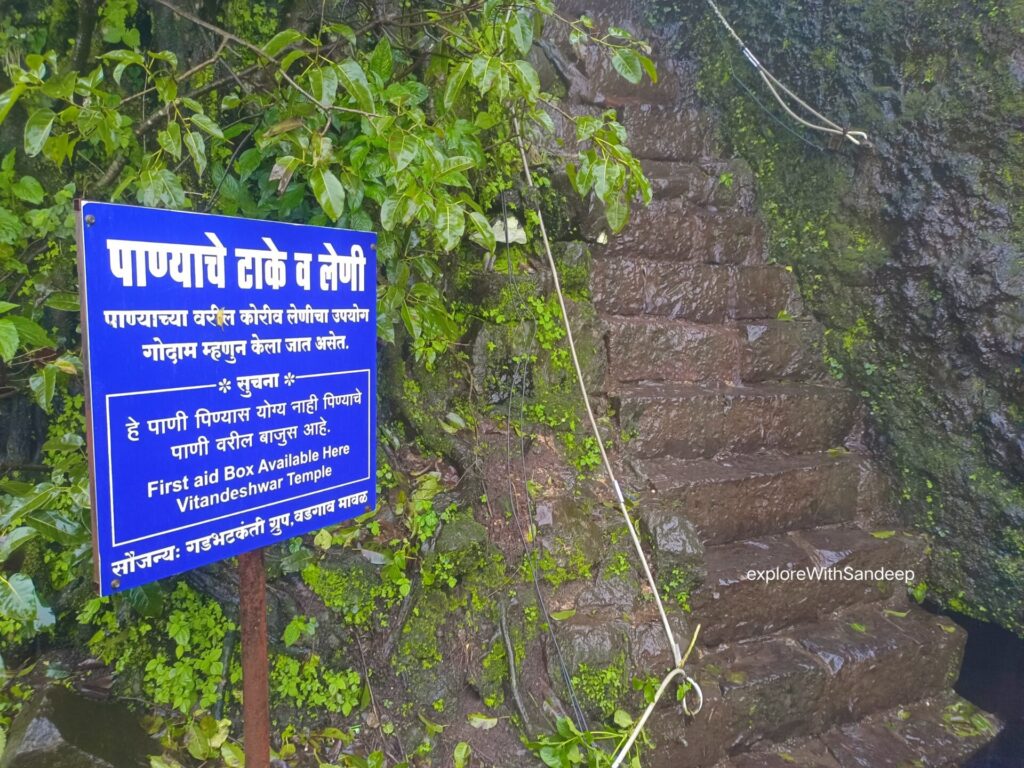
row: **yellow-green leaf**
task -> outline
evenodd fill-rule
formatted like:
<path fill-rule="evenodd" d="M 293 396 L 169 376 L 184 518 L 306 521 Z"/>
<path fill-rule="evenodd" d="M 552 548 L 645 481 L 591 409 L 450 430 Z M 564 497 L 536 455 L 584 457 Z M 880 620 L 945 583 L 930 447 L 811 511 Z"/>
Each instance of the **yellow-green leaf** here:
<path fill-rule="evenodd" d="M 51 132 L 56 115 L 51 109 L 40 109 L 32 112 L 26 122 L 24 130 L 24 148 L 27 155 L 36 156 L 41 152 L 45 143 Z"/>
<path fill-rule="evenodd" d="M 337 221 L 344 214 L 345 191 L 340 181 L 331 171 L 324 168 L 314 168 L 309 177 L 311 188 L 322 209 L 332 221 Z"/>
<path fill-rule="evenodd" d="M 19 335 L 16 327 L 9 318 L 2 318 L 0 321 L 0 358 L 5 362 L 10 362 L 16 353 L 19 343 Z"/>
<path fill-rule="evenodd" d="M 361 66 L 354 59 L 349 59 L 338 65 L 338 76 L 343 86 L 355 100 L 360 109 L 371 114 L 375 111 L 375 102 L 365 73 Z"/>

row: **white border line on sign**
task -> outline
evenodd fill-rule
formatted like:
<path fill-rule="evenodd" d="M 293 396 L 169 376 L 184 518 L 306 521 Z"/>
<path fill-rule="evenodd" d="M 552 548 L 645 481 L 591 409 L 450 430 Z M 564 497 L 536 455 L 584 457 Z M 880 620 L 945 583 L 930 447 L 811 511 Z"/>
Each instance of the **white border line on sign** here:
<path fill-rule="evenodd" d="M 368 399 L 366 404 L 367 418 L 367 476 L 336 485 L 238 511 L 128 540 L 117 542 L 115 538 L 114 513 L 112 445 L 110 423 L 110 400 L 119 397 L 201 389 L 215 388 L 216 384 L 185 387 L 107 394 L 106 399 L 108 478 L 110 492 L 111 548 L 120 547 L 153 538 L 275 506 L 369 480 L 371 476 L 370 467 L 371 458 L 370 443 L 372 426 L 371 422 L 372 408 Z M 300 375 L 296 375 L 295 379 L 303 379 L 362 373 L 366 374 L 367 383 L 366 392 L 367 397 L 371 396 L 371 369 L 356 369 L 354 370 Z"/>

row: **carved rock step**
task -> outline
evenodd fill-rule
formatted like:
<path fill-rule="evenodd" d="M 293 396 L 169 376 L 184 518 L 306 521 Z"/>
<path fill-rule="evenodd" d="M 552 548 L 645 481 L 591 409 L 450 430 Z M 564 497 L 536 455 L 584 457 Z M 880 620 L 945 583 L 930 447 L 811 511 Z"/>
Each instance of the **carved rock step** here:
<path fill-rule="evenodd" d="M 713 127 L 706 112 L 691 106 L 657 105 L 646 104 L 623 107 L 619 112 L 619 120 L 627 130 L 629 146 L 635 156 L 645 160 L 688 161 L 717 156 L 713 138 Z"/>
<path fill-rule="evenodd" d="M 685 83 L 672 60 L 656 62 L 658 81 L 654 84 L 645 73 L 639 83 L 633 85 L 616 71 L 605 47 L 595 44 L 571 45 L 567 25 L 551 23 L 545 26 L 544 37 L 548 44 L 546 53 L 560 60 L 561 65 L 573 67 L 583 79 L 571 84 L 571 96 L 608 107 L 617 105 L 653 103 L 668 104 L 674 102 L 682 93 L 693 92 L 693 83 Z M 626 29 L 638 39 L 647 41 L 651 36 L 651 31 L 631 21 L 644 16 L 633 13 L 616 13 L 614 6 L 622 6 L 626 3 L 604 0 L 596 2 L 559 2 L 559 12 L 568 19 L 586 15 L 595 22 L 595 33 L 602 34 L 610 25 Z"/>
<path fill-rule="evenodd" d="M 856 400 L 849 391 L 831 387 L 801 384 L 777 384 L 746 387 L 713 387 L 667 382 L 624 386 L 609 394 L 617 404 L 621 428 L 635 434 L 627 449 L 638 458 L 676 457 L 686 459 L 709 458 L 719 455 L 755 453 L 762 450 L 775 450 L 796 453 L 815 452 L 841 446 L 855 424 Z"/>
<path fill-rule="evenodd" d="M 703 583 L 694 593 L 691 600 L 693 612 L 705 626 L 701 639 L 709 645 L 746 639 L 775 632 L 786 627 L 819 620 L 841 607 L 885 599 L 905 588 L 906 581 L 875 579 L 878 569 L 920 570 L 921 545 L 917 540 L 902 536 L 878 538 L 858 528 L 845 528 L 824 528 L 710 547 L 705 552 L 707 574 Z M 853 577 L 864 571 L 863 578 L 849 581 L 840 577 L 848 569 Z M 817 577 L 809 574 L 815 568 L 825 573 Z"/>
<path fill-rule="evenodd" d="M 869 717 L 861 722 L 836 728 L 819 737 L 800 741 L 769 752 L 749 753 L 719 764 L 717 768 L 870 768 L 907 768 L 911 766 L 926 766 L 930 768 L 957 768 L 986 744 L 1000 727 L 995 718 L 979 710 L 955 694 L 948 693 Z M 958 735 L 947 721 L 948 717 L 963 712 L 981 714 L 992 726 L 992 731 L 963 732 Z"/>
<path fill-rule="evenodd" d="M 743 352 L 741 367 L 741 377 L 743 381 L 754 383 L 758 382 L 788 380 L 812 381 L 826 378 L 827 372 L 824 362 L 824 335 L 822 326 L 814 321 L 764 320 L 755 322 L 741 323 L 740 330 Z"/>
<path fill-rule="evenodd" d="M 649 751 L 645 764 L 655 768 L 705 768 L 730 755 L 737 756 L 761 744 L 822 733 L 835 722 L 851 722 L 892 707 L 893 702 L 912 702 L 947 691 L 957 673 L 965 638 L 963 631 L 945 617 L 935 617 L 915 607 L 901 616 L 873 604 L 842 612 L 819 624 L 801 627 L 785 635 L 728 646 L 706 655 L 690 669 L 704 689 L 705 705 L 699 716 L 688 722 L 678 705 L 661 704 L 652 716 L 648 730 L 659 748 Z M 854 765 L 875 768 L 872 763 L 845 763 L 843 767 Z M 815 762 L 795 762 L 787 765 L 814 766 Z"/>
<path fill-rule="evenodd" d="M 763 226 L 758 218 L 729 211 L 723 211 L 695 206 L 684 198 L 655 199 L 647 206 L 634 207 L 628 226 L 617 235 L 612 236 L 599 253 L 608 258 L 635 256 L 673 261 L 690 261 L 717 264 L 755 264 L 764 262 L 765 252 Z"/>
<path fill-rule="evenodd" d="M 753 455 L 691 461 L 664 459 L 642 462 L 639 468 L 649 484 L 649 491 L 641 497 L 639 509 L 649 529 L 655 530 L 673 519 L 684 519 L 693 523 L 702 542 L 712 545 L 784 533 L 788 531 L 851 521 L 856 514 L 859 470 L 857 457 L 850 454 L 815 453 L 797 456 Z"/>
<path fill-rule="evenodd" d="M 740 364 L 744 351 L 741 346 L 739 329 L 717 325 L 698 324 L 674 319 L 634 317 L 607 317 L 602 320 L 606 330 L 609 361 L 608 372 L 611 379 L 619 383 L 646 380 L 665 380 L 687 382 L 737 382 L 740 374 Z"/>
<path fill-rule="evenodd" d="M 753 183 L 748 166 L 734 162 L 718 160 L 706 160 L 698 162 L 679 162 L 655 160 L 642 161 L 643 169 L 651 184 L 654 197 L 660 199 L 681 198 L 696 206 L 712 207 L 721 209 L 739 207 L 741 212 L 748 213 L 753 211 Z"/>
<path fill-rule="evenodd" d="M 614 316 L 604 318 L 609 358 L 609 374 L 612 382 L 621 383 L 641 381 L 718 382 L 735 384 L 742 380 L 751 383 L 788 380 L 815 381 L 826 377 L 821 348 L 822 328 L 814 321 L 765 321 L 732 325 L 708 325 L 673 319 L 636 316 Z"/>
<path fill-rule="evenodd" d="M 594 259 L 591 286 L 594 303 L 600 312 L 617 315 L 647 315 L 669 317 L 705 323 L 720 323 L 729 320 L 774 319 L 783 311 L 795 317 L 803 311 L 793 276 L 783 268 L 772 265 L 728 266 L 660 261 L 629 254 L 612 259 Z"/>

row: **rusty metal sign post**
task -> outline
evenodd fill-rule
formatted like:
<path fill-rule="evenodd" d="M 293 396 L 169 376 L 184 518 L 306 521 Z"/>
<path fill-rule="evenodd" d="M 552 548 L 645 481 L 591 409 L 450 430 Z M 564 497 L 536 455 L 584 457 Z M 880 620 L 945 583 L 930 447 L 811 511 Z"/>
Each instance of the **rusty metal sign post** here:
<path fill-rule="evenodd" d="M 246 768 L 269 768 L 270 749 L 269 670 L 265 577 L 263 548 L 239 555 L 240 626 L 242 649 L 243 719 L 245 762 Z"/>

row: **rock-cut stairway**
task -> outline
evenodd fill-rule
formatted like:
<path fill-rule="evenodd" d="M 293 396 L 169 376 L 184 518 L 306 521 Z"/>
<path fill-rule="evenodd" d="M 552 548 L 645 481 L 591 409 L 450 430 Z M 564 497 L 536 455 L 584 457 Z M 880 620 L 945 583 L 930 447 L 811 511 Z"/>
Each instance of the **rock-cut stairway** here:
<path fill-rule="evenodd" d="M 617 107 L 635 155 L 641 159 L 657 193 L 650 207 L 636 210 L 629 227 L 595 254 L 591 292 L 603 326 L 607 352 L 607 394 L 629 439 L 619 458 L 653 549 L 660 580 L 675 572 L 695 579 L 688 616 L 677 616 L 681 633 L 702 622 L 699 657 L 692 667 L 705 692 L 704 711 L 690 720 L 671 702 L 660 705 L 649 730 L 657 746 L 644 761 L 652 767 L 817 765 L 827 768 L 956 765 L 987 736 L 953 736 L 947 722 L 960 702 L 951 691 L 966 640 L 961 628 L 908 602 L 906 586 L 894 581 L 761 581 L 747 579 L 748 572 L 817 567 L 919 569 L 923 546 L 915 537 L 875 529 L 878 502 L 870 461 L 854 448 L 860 410 L 856 397 L 829 377 L 822 363 L 822 329 L 803 309 L 792 273 L 767 261 L 763 227 L 755 213 L 751 177 L 743 164 L 718 158 L 708 120 L 686 97 L 685 77 L 664 66 L 663 86 L 636 90 L 601 71 L 590 71 L 591 92 Z M 662 673 L 667 655 L 646 652 L 638 640 L 631 650 L 635 672 Z"/>

